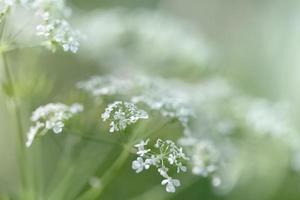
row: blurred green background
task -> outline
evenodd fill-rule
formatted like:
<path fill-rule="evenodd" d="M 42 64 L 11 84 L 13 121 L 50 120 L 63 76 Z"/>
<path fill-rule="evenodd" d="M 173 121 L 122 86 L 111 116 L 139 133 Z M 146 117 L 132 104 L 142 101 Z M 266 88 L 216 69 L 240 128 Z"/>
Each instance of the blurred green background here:
<path fill-rule="evenodd" d="M 67 2 L 74 7 L 74 17 L 78 13 L 83 16 L 99 9 L 103 10 L 120 7 L 124 7 L 132 10 L 143 9 L 158 10 L 169 15 L 173 15 L 178 19 L 186 21 L 196 30 L 200 32 L 204 40 L 208 42 L 213 52 L 213 57 L 208 65 L 214 68 L 212 73 L 226 78 L 231 83 L 245 93 L 260 97 L 266 97 L 275 101 L 281 100 L 292 102 L 296 123 L 300 118 L 300 97 L 299 93 L 300 77 L 300 1 L 294 0 L 189 0 L 84 0 L 71 0 Z M 300 175 L 287 170 L 284 162 L 287 158 L 284 147 L 264 146 L 264 141 L 253 141 L 249 142 L 245 148 L 254 154 L 245 154 L 242 159 L 248 159 L 253 164 L 239 170 L 249 174 L 245 179 L 239 181 L 238 186 L 224 195 L 215 193 L 206 179 L 192 177 L 184 178 L 189 183 L 174 195 L 165 194 L 160 187 L 154 185 L 160 181 L 150 175 L 136 176 L 129 167 L 123 170 L 118 178 L 105 193 L 104 199 L 175 199 L 180 200 L 184 199 L 193 200 L 203 199 L 208 200 L 218 199 L 243 200 L 249 199 L 262 200 L 300 200 Z M 109 66 L 101 66 L 95 61 L 75 55 L 71 55 L 60 52 L 54 54 L 50 52 L 37 50 L 28 50 L 14 53 L 10 56 L 21 59 L 14 70 L 22 84 L 26 83 L 29 88 L 35 88 L 23 92 L 25 97 L 29 94 L 35 98 L 22 100 L 30 102 L 25 110 L 24 123 L 28 123 L 25 118 L 30 116 L 29 111 L 41 104 L 61 99 L 61 93 L 75 87 L 73 84 L 94 74 L 102 74 L 110 71 Z M 0 94 L 0 193 L 15 192 L 17 187 L 14 136 L 14 117 L 9 114 L 8 107 Z M 191 75 L 188 71 L 179 75 L 181 79 L 190 81 Z M 57 155 L 56 148 L 45 146 L 45 151 L 50 151 L 49 155 Z M 96 155 L 90 155 L 89 159 L 99 158 L 100 163 L 104 158 L 98 155 L 97 150 L 92 150 Z M 100 149 L 103 153 L 110 152 L 110 147 Z M 194 80 L 201 79 L 202 75 L 192 76 Z M 46 78 L 44 82 L 36 84 L 42 77 Z M 96 145 L 90 148 L 100 148 Z M 142 197 L 138 191 L 143 191 Z M 73 94 L 69 94 L 71 100 Z M 49 162 L 49 158 L 43 158 Z"/>

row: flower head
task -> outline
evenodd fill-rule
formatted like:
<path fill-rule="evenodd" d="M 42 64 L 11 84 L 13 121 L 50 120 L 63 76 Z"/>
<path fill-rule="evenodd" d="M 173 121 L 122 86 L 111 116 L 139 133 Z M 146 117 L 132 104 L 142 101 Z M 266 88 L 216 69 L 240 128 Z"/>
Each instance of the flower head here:
<path fill-rule="evenodd" d="M 43 44 L 44 44 L 53 51 L 57 49 L 58 46 L 62 47 L 64 51 L 70 51 L 76 53 L 79 47 L 79 43 L 80 35 L 78 31 L 73 29 L 67 20 L 71 13 L 71 9 L 66 6 L 64 0 L 4 0 L 0 2 L 0 22 L 3 17 L 5 17 L 8 12 L 11 8 L 16 7 L 24 9 L 34 14 L 34 17 L 38 18 L 38 23 L 35 27 L 37 36 L 43 37 Z"/>
<path fill-rule="evenodd" d="M 114 103 L 108 105 L 104 112 L 101 116 L 104 122 L 105 121 L 110 121 L 110 132 L 114 132 L 118 131 L 125 130 L 127 126 L 136 123 L 138 120 L 143 119 L 148 119 L 148 115 L 146 111 L 139 109 L 132 103 L 119 101 L 115 101 Z"/>
<path fill-rule="evenodd" d="M 83 111 L 83 106 L 79 104 L 76 103 L 70 106 L 60 103 L 51 103 L 44 106 L 41 106 L 35 110 L 32 114 L 31 119 L 31 121 L 35 123 L 35 125 L 31 127 L 28 133 L 27 132 L 27 137 L 26 146 L 29 147 L 31 146 L 34 139 L 38 134 L 42 135 L 46 134 L 49 130 L 51 130 L 56 134 L 61 133 L 65 124 L 63 123 L 73 117 L 76 114 Z"/>
<path fill-rule="evenodd" d="M 154 148 L 147 147 L 150 140 L 148 138 L 146 141 L 142 140 L 139 144 L 134 145 L 137 149 L 136 155 L 138 155 L 137 159 L 132 162 L 132 169 L 139 173 L 146 169 L 150 168 L 152 166 L 156 168 L 158 172 L 164 179 L 161 183 L 162 185 L 166 185 L 166 192 L 175 192 L 176 187 L 180 186 L 180 181 L 169 176 L 169 169 L 174 168 L 176 169 L 177 173 L 184 172 L 186 171 L 186 167 L 183 165 L 183 161 L 190 159 L 183 153 L 182 148 L 177 147 L 173 141 L 167 140 L 162 140 L 158 139 L 154 145 Z"/>

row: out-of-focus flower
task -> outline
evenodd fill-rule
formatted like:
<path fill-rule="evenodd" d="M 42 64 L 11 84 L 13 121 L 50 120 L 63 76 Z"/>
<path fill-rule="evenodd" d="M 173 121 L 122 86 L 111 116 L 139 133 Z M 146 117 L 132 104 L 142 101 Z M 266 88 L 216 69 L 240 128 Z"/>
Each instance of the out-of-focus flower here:
<path fill-rule="evenodd" d="M 137 85 L 139 83 L 135 82 L 136 78 L 130 78 L 132 79 L 112 76 L 94 76 L 88 79 L 88 80 L 77 83 L 77 87 L 87 92 L 93 96 L 94 97 L 98 97 L 110 95 L 114 95 L 130 93 L 130 90 L 134 89 Z"/>
<path fill-rule="evenodd" d="M 0 2 L 0 22 L 8 14 L 10 10 L 14 11 L 19 8 L 24 9 L 30 13 L 34 15 L 33 17 L 37 18 L 38 23 L 36 26 L 36 34 L 44 38 L 43 44 L 44 44 L 53 51 L 57 49 L 58 46 L 62 47 L 64 51 L 70 51 L 76 53 L 78 49 L 79 45 L 80 33 L 72 28 L 67 20 L 71 13 L 71 9 L 66 6 L 64 0 L 5 0 Z M 36 21 L 34 18 L 30 20 L 34 22 Z"/>
<path fill-rule="evenodd" d="M 139 75 L 131 75 L 133 76 L 120 78 L 117 76 L 95 76 L 86 81 L 80 82 L 77 85 L 77 87 L 86 91 L 93 96 L 97 98 L 103 96 L 121 96 L 125 99 L 135 104 L 141 104 L 147 107 L 151 110 L 158 112 L 164 117 L 178 120 L 184 128 L 184 131 L 187 135 L 189 131 L 189 126 L 188 124 L 193 115 L 192 109 L 186 96 L 183 92 L 180 91 L 179 86 L 176 91 L 172 88 L 176 85 L 180 85 L 175 81 L 171 81 L 164 80 L 160 78 L 151 78 L 147 76 Z"/>
<path fill-rule="evenodd" d="M 106 11 L 101 10 L 82 20 L 82 28 L 88 37 L 83 44 L 83 48 L 88 52 L 87 56 L 91 57 L 101 63 L 109 64 L 111 66 L 143 67 L 149 70 L 158 70 L 163 73 L 174 74 L 190 69 L 198 72 L 203 70 L 207 65 L 210 56 L 210 52 L 207 47 L 201 36 L 187 24 L 174 19 L 168 15 L 158 12 L 143 10 L 135 11 L 123 9 L 113 9 Z"/>
<path fill-rule="evenodd" d="M 214 146 L 212 142 L 208 140 L 202 140 L 192 136 L 185 136 L 179 140 L 179 143 L 187 149 L 188 154 L 191 158 L 189 162 L 191 165 L 193 174 L 204 177 L 209 177 L 212 179 L 212 183 L 215 187 L 215 185 L 219 185 L 221 181 L 220 177 L 217 175 L 220 167 L 222 163 L 221 155 L 218 149 Z"/>

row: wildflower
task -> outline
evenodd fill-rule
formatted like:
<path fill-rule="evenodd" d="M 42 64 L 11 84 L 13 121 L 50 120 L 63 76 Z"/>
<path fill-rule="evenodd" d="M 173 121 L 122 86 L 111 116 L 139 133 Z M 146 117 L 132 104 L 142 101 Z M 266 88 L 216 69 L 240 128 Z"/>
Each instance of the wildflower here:
<path fill-rule="evenodd" d="M 271 103 L 266 100 L 262 99 L 258 99 L 244 98 L 241 97 L 236 99 L 233 103 L 235 105 L 234 110 L 237 116 L 241 118 L 245 123 L 245 125 L 252 128 L 257 133 L 270 135 L 281 138 L 284 134 L 285 137 L 289 135 L 294 134 L 294 128 L 291 123 L 290 116 L 290 111 L 287 105 L 280 103 Z M 245 113 L 242 115 L 239 113 Z"/>
<path fill-rule="evenodd" d="M 173 141 L 167 140 L 163 140 L 159 139 L 154 143 L 154 148 L 150 148 L 146 147 L 148 145 L 149 139 L 145 141 L 142 140 L 139 144 L 134 145 L 137 149 L 136 155 L 138 155 L 137 159 L 132 162 L 132 169 L 139 173 L 143 171 L 144 169 L 148 169 L 152 166 L 156 168 L 159 174 L 164 178 L 161 183 L 162 185 L 166 185 L 166 192 L 176 192 L 176 187 L 180 186 L 180 181 L 169 176 L 168 172 L 170 168 L 175 167 L 178 173 L 186 171 L 186 167 L 183 165 L 183 161 L 190 159 L 184 155 L 182 148 L 177 147 Z M 139 153 L 142 149 L 143 153 Z M 147 149 L 146 151 L 143 149 Z"/>
<path fill-rule="evenodd" d="M 109 95 L 123 94 L 129 91 L 135 84 L 133 80 L 127 80 L 127 79 L 110 76 L 94 76 L 89 79 L 90 80 L 79 82 L 77 85 L 78 88 L 83 90 L 91 94 L 92 96 L 97 97 Z"/>
<path fill-rule="evenodd" d="M 110 120 L 110 130 L 108 131 L 112 132 L 110 133 L 118 131 L 125 130 L 127 126 L 136 123 L 138 120 L 143 119 L 148 119 L 148 115 L 146 111 L 139 109 L 132 103 L 119 101 L 115 101 L 114 103 L 108 105 L 108 106 L 105 110 L 105 111 L 101 116 L 104 122 L 105 121 Z"/>
<path fill-rule="evenodd" d="M 170 80 L 170 83 L 159 78 L 151 78 L 144 76 L 140 75 L 139 77 L 135 76 L 128 78 L 121 78 L 109 76 L 105 76 L 101 77 L 97 76 L 93 77 L 86 81 L 77 83 L 77 87 L 86 91 L 94 97 L 108 96 L 113 95 L 120 95 L 126 99 L 130 99 L 131 102 L 137 104 L 142 104 L 150 109 L 158 112 L 164 117 L 175 119 L 179 121 L 183 127 L 185 135 L 189 133 L 189 122 L 193 114 L 193 113 L 185 94 L 182 92 L 177 91 L 173 93 L 171 88 L 175 85 Z"/>
<path fill-rule="evenodd" d="M 44 23 L 37 26 L 37 35 L 42 36 L 46 39 L 45 44 L 52 50 L 56 50 L 57 46 L 62 46 L 64 51 L 70 51 L 74 53 L 76 53 L 78 49 L 79 45 L 78 39 L 79 37 L 79 32 L 77 31 L 72 30 L 72 29 L 68 22 L 64 20 L 54 19 L 56 20 L 46 20 Z"/>
<path fill-rule="evenodd" d="M 50 129 L 54 132 L 52 133 L 58 134 L 62 132 L 65 124 L 63 123 L 73 117 L 76 114 L 83 111 L 83 106 L 79 104 L 76 103 L 70 106 L 60 103 L 51 103 L 44 106 L 41 106 L 35 110 L 32 114 L 31 119 L 31 121 L 35 123 L 35 125 L 31 127 L 28 133 L 27 132 L 27 137 L 26 146 L 29 147 L 31 146 L 34 139 L 38 134 L 42 135 L 46 134 Z"/>
<path fill-rule="evenodd" d="M 173 18 L 162 13 L 156 12 L 140 11 L 128 12 L 128 10 L 118 8 L 94 14 L 88 18 L 82 19 L 82 29 L 86 30 L 88 37 L 83 46 L 89 51 L 89 56 L 95 59 L 99 62 L 111 63 L 124 66 L 127 62 L 130 66 L 147 67 L 153 69 L 159 67 L 160 72 L 168 72 L 169 76 L 175 70 L 186 70 L 190 67 L 198 70 L 203 68 L 209 60 L 210 54 L 209 50 L 199 34 L 192 30 L 189 24 L 181 23 L 177 20 L 171 20 Z M 123 37 L 129 38 L 134 37 L 135 39 L 131 41 L 132 45 L 128 46 L 122 44 Z M 172 69 L 163 67 L 172 59 Z M 101 28 L 95 32 L 95 27 L 106 27 L 105 29 Z M 115 55 L 115 52 L 120 52 L 121 56 Z M 153 48 L 148 49 L 150 43 Z M 97 38 L 102 38 L 101 42 Z M 160 49 L 159 53 L 156 49 Z M 136 48 L 129 48 L 133 46 Z"/>
<path fill-rule="evenodd" d="M 133 161 L 132 164 L 132 169 L 136 171 L 136 173 L 140 173 L 145 167 L 145 169 L 149 169 L 150 165 L 149 159 L 146 159 L 145 163 L 142 157 L 138 157 L 137 160 Z"/>
<path fill-rule="evenodd" d="M 145 149 L 145 146 L 148 144 L 149 140 L 148 138 L 146 141 L 142 140 L 139 144 L 133 145 L 137 148 L 138 148 L 137 154 L 141 156 L 143 156 L 151 150 L 149 149 Z"/>
<path fill-rule="evenodd" d="M 180 185 L 180 181 L 177 179 L 172 179 L 170 176 L 169 178 L 165 178 L 167 179 L 162 180 L 161 184 L 164 185 L 166 185 L 166 191 L 172 193 L 173 193 L 177 190 L 176 189 L 175 187 L 179 187 Z"/>
<path fill-rule="evenodd" d="M 52 50 L 56 50 L 57 47 L 60 46 L 66 51 L 70 51 L 76 53 L 78 49 L 79 45 L 78 41 L 80 37 L 79 32 L 73 29 L 67 21 L 66 18 L 70 16 L 71 10 L 65 5 L 64 0 L 5 0 L 0 2 L 0 22 L 3 17 L 7 14 L 11 7 L 20 7 L 24 9 L 33 13 L 38 18 L 40 22 L 36 26 L 36 34 L 44 38 L 44 44 Z"/>

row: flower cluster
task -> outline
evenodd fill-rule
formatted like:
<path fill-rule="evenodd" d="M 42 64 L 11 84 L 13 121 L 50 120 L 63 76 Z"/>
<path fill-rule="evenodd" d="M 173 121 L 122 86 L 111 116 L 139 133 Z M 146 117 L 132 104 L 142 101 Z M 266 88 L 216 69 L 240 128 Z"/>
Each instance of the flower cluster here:
<path fill-rule="evenodd" d="M 161 72 L 170 74 L 187 70 L 192 68 L 196 71 L 203 68 L 207 65 L 210 55 L 210 51 L 198 32 L 196 32 L 189 24 L 182 21 L 172 19 L 173 17 L 160 12 L 156 12 L 144 10 L 140 11 L 132 11 L 118 8 L 94 13 L 87 18 L 83 18 L 81 24 L 81 29 L 85 31 L 88 37 L 83 43 L 83 47 L 88 52 L 88 56 L 99 62 L 104 63 L 110 66 L 124 66 L 141 68 L 142 67 Z M 150 43 L 152 46 L 151 50 L 148 48 Z M 172 68 L 167 67 L 171 62 Z M 98 38 L 102 38 L 101 42 Z"/>
<path fill-rule="evenodd" d="M 36 125 L 32 126 L 27 134 L 27 137 L 26 146 L 29 147 L 32 145 L 34 139 L 38 134 L 42 135 L 46 134 L 49 130 L 51 130 L 56 134 L 62 132 L 64 126 L 64 122 L 72 117 L 76 114 L 83 111 L 83 106 L 79 104 L 75 103 L 70 106 L 60 103 L 51 103 L 44 106 L 41 106 L 35 110 L 32 114 L 31 119 L 35 124 Z"/>
<path fill-rule="evenodd" d="M 182 149 L 175 145 L 175 143 L 169 140 L 165 140 L 158 139 L 154 145 L 154 148 L 148 148 L 147 146 L 150 140 L 148 138 L 145 142 L 144 140 L 134 146 L 138 149 L 136 153 L 138 155 L 137 159 L 132 162 L 132 169 L 139 173 L 150 168 L 152 166 L 156 168 L 160 175 L 164 178 L 161 183 L 162 185 L 166 185 L 166 192 L 176 192 L 176 187 L 180 186 L 180 182 L 178 179 L 174 179 L 169 175 L 170 170 L 172 167 L 176 169 L 177 173 L 188 171 L 185 165 L 184 167 L 183 161 L 190 160 L 184 153 Z"/>
<path fill-rule="evenodd" d="M 109 95 L 123 94 L 130 91 L 131 89 L 135 87 L 134 81 L 133 80 L 117 78 L 112 76 L 94 76 L 89 79 L 88 80 L 79 82 L 77 85 L 78 88 L 83 90 L 95 97 L 97 97 Z"/>
<path fill-rule="evenodd" d="M 124 97 L 134 104 L 142 104 L 152 110 L 159 112 L 163 117 L 167 117 L 173 119 L 177 119 L 181 123 L 184 128 L 184 132 L 187 133 L 189 132 L 188 124 L 193 114 L 192 110 L 189 105 L 188 101 L 186 97 L 183 93 L 179 92 L 179 87 L 177 92 L 172 92 L 172 87 L 178 82 L 172 81 L 168 82 L 159 78 L 150 78 L 146 76 L 141 75 L 137 76 L 132 75 L 131 77 L 124 77 L 120 78 L 117 76 L 97 76 L 93 77 L 86 81 L 80 82 L 77 85 L 77 87 L 86 91 L 94 97 L 97 97 L 109 95 L 120 95 Z"/>
<path fill-rule="evenodd" d="M 291 114 L 287 104 L 281 103 L 272 103 L 264 99 L 246 98 L 238 98 L 233 101 L 236 115 L 242 119 L 246 126 L 251 127 L 256 133 L 263 134 L 271 135 L 277 137 L 287 136 L 290 134 L 294 134 L 294 129 L 291 123 L 289 118 L 290 114 Z"/>
<path fill-rule="evenodd" d="M 46 39 L 45 45 L 51 49 L 56 51 L 57 46 L 62 46 L 64 51 L 70 51 L 74 53 L 78 51 L 79 44 L 78 39 L 79 35 L 80 35 L 78 31 L 73 31 L 71 27 L 67 21 L 65 20 L 53 20 L 47 19 L 49 20 L 45 20 L 43 24 L 41 24 L 36 27 L 37 33 L 37 35 L 42 36 Z"/>
<path fill-rule="evenodd" d="M 167 117 L 172 119 L 176 119 L 181 123 L 184 128 L 184 132 L 185 134 L 189 134 L 189 130 L 188 123 L 193 114 L 192 110 L 182 101 L 174 96 L 170 96 L 162 95 L 165 93 L 145 93 L 145 95 L 137 96 L 136 96 L 132 98 L 132 102 L 137 103 L 143 103 L 149 107 L 150 109 L 155 110 L 161 113 L 162 116 Z"/>
<path fill-rule="evenodd" d="M 78 31 L 72 29 L 69 23 L 64 19 L 71 14 L 71 10 L 65 6 L 64 0 L 33 0 L 30 5 L 35 12 L 37 16 L 39 16 L 42 22 L 36 27 L 37 35 L 45 37 L 45 43 L 50 49 L 55 50 L 59 45 L 66 51 L 70 51 L 76 53 L 78 49 L 79 45 L 78 39 L 80 35 Z"/>
<path fill-rule="evenodd" d="M 219 176 L 217 175 L 220 167 L 221 163 L 220 153 L 213 143 L 209 140 L 201 140 L 194 137 L 188 136 L 190 137 L 184 137 L 179 140 L 179 143 L 183 146 L 187 148 L 188 152 L 188 154 L 191 158 L 190 163 L 192 167 L 192 173 L 199 176 L 212 178 L 212 185 L 214 186 L 218 186 L 221 184 L 221 180 Z"/>
<path fill-rule="evenodd" d="M 148 119 L 148 115 L 146 111 L 137 108 L 134 104 L 129 102 L 116 101 L 113 103 L 108 105 L 101 117 L 102 117 L 103 121 L 105 121 L 109 120 L 110 122 L 110 130 L 108 131 L 112 132 L 110 133 L 118 131 L 125 130 L 128 125 L 136 123 L 139 119 Z"/>
<path fill-rule="evenodd" d="M 0 21 L 8 12 L 12 7 L 20 7 L 33 13 L 38 19 L 39 23 L 36 27 L 36 35 L 44 37 L 44 44 L 52 50 L 56 50 L 59 45 L 66 51 L 77 52 L 79 46 L 79 42 L 78 42 L 80 35 L 78 31 L 72 29 L 66 18 L 71 15 L 71 11 L 65 4 L 65 0 L 5 0 L 0 2 Z"/>

